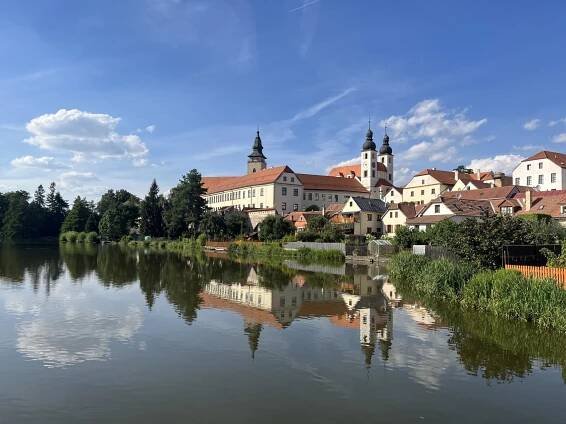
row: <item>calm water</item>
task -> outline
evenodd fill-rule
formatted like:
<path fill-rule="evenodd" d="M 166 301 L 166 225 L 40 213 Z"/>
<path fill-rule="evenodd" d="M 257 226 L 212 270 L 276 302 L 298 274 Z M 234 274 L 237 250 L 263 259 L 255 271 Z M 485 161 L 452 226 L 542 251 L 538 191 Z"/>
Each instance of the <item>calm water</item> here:
<path fill-rule="evenodd" d="M 221 257 L 182 258 L 174 254 L 139 252 L 112 247 L 97 248 L 68 246 L 61 248 L 2 248 L 0 252 L 0 423 L 156 422 L 247 423 L 265 420 L 271 423 L 414 422 L 452 423 L 515 422 L 566 423 L 566 339 L 515 323 L 499 322 L 484 316 L 437 307 L 427 308 L 397 292 L 380 267 L 308 269 L 292 263 L 286 268 L 236 263 Z"/>

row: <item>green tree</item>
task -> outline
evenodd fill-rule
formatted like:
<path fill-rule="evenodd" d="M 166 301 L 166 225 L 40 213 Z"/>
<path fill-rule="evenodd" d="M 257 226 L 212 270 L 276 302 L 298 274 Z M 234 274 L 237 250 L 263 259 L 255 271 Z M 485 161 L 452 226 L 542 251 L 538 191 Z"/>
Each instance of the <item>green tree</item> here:
<path fill-rule="evenodd" d="M 99 224 L 99 231 L 100 237 L 104 240 L 116 241 L 128 233 L 127 221 L 117 208 L 110 208 L 103 214 Z"/>
<path fill-rule="evenodd" d="M 251 231 L 251 224 L 249 218 L 247 214 L 241 211 L 235 210 L 225 212 L 224 217 L 224 221 L 225 223 L 227 236 L 233 239 L 239 236 L 247 234 Z"/>
<path fill-rule="evenodd" d="M 54 182 L 52 182 L 49 187 L 49 191 L 46 197 L 47 216 L 46 235 L 51 236 L 55 236 L 59 234 L 63 222 L 67 214 L 69 205 L 63 198 L 60 193 L 56 190 L 56 186 Z"/>
<path fill-rule="evenodd" d="M 40 184 L 34 194 L 34 201 L 32 201 L 40 207 L 43 208 L 45 207 L 45 191 L 43 185 Z"/>
<path fill-rule="evenodd" d="M 224 239 L 227 234 L 227 230 L 225 222 L 223 217 L 219 214 L 215 212 L 209 211 L 204 214 L 200 224 L 200 232 L 206 235 L 207 239 L 211 240 L 215 240 Z"/>
<path fill-rule="evenodd" d="M 201 174 L 195 169 L 194 169 L 182 177 L 176 187 L 171 190 L 167 204 L 165 215 L 165 219 L 168 235 L 172 238 L 178 238 L 184 235 L 194 235 L 207 208 L 203 195 L 206 194 L 206 190 L 203 186 Z"/>
<path fill-rule="evenodd" d="M 280 215 L 270 215 L 265 218 L 259 225 L 259 236 L 260 240 L 265 241 L 281 240 L 284 236 L 293 232 L 293 228 L 292 224 L 288 221 L 284 220 Z"/>
<path fill-rule="evenodd" d="M 328 225 L 330 221 L 325 217 L 322 215 L 316 215 L 310 217 L 307 222 L 307 229 L 314 232 L 320 232 Z"/>
<path fill-rule="evenodd" d="M 159 188 L 155 179 L 154 179 L 150 187 L 148 194 L 142 202 L 141 205 L 141 217 L 140 230 L 143 235 L 148 235 L 154 237 L 162 237 L 165 232 L 165 227 L 163 219 L 163 202 L 159 195 Z"/>
<path fill-rule="evenodd" d="M 26 220 L 28 212 L 28 204 L 29 194 L 24 191 L 10 192 L 6 195 L 7 199 L 7 207 L 3 215 L 2 223 L 1 236 L 2 240 L 14 240 L 26 238 L 26 230 L 30 230 L 26 225 Z"/>
<path fill-rule="evenodd" d="M 84 198 L 77 196 L 70 211 L 67 215 L 61 227 L 61 233 L 71 231 L 81 232 L 85 231 L 87 221 L 92 212 L 91 207 L 88 201 Z"/>

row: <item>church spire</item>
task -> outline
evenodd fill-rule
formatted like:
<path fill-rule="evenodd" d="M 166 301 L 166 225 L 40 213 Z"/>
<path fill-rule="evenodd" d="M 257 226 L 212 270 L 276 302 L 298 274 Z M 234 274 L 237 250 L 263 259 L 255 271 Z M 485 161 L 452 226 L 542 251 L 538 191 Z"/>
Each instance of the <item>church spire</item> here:
<path fill-rule="evenodd" d="M 376 145 L 373 140 L 373 132 L 371 129 L 371 120 L 368 120 L 368 129 L 366 133 L 366 138 L 362 148 L 364 150 L 376 150 Z"/>
<path fill-rule="evenodd" d="M 266 169 L 267 165 L 266 160 L 267 159 L 263 153 L 263 147 L 259 129 L 256 132 L 256 136 L 254 140 L 252 148 L 252 152 L 248 156 L 248 162 L 247 166 L 248 170 L 248 174 L 250 174 Z"/>
<path fill-rule="evenodd" d="M 387 125 L 385 125 L 384 129 L 384 133 L 383 142 L 379 152 L 382 155 L 386 154 L 388 155 L 392 155 L 392 149 L 389 144 L 389 137 L 387 133 Z"/>

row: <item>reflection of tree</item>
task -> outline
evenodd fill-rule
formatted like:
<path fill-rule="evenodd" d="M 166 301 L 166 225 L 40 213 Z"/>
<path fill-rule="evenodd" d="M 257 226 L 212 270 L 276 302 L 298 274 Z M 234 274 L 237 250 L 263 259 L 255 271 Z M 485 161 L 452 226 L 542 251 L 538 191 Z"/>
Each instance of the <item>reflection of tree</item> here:
<path fill-rule="evenodd" d="M 50 246 L 26 246 L 4 245 L 0 247 L 0 278 L 12 281 L 12 282 L 21 283 L 25 280 L 26 274 L 28 275 L 34 291 L 37 291 L 43 283 L 48 294 L 54 282 L 58 280 L 63 270 L 62 263 L 57 248 Z"/>
<path fill-rule="evenodd" d="M 62 243 L 59 248 L 61 256 L 65 263 L 70 275 L 73 280 L 78 280 L 85 277 L 96 269 L 97 261 L 98 246 L 89 243 L 85 244 L 69 243 Z"/>
<path fill-rule="evenodd" d="M 455 307 L 435 306 L 434 309 L 442 324 L 452 328 L 453 333 L 449 340 L 449 344 L 459 355 L 466 370 L 475 375 L 480 375 L 487 380 L 510 381 L 515 377 L 524 377 L 532 372 L 534 360 L 541 360 L 545 366 L 561 366 L 564 380 L 566 384 L 566 352 L 564 348 L 566 344 L 566 336 L 558 334 L 549 334 L 529 324 L 520 322 L 503 320 L 493 316 L 472 311 L 466 311 Z"/>
<path fill-rule="evenodd" d="M 263 328 L 262 324 L 256 323 L 251 323 L 247 322 L 243 332 L 247 335 L 252 358 L 255 358 L 255 353 L 259 346 L 259 341 L 261 333 Z"/>
<path fill-rule="evenodd" d="M 137 280 L 138 276 L 137 260 L 138 258 L 138 251 L 134 249 L 117 245 L 106 245 L 101 248 L 98 253 L 96 268 L 96 272 L 98 277 L 105 286 L 121 286 L 131 284 Z"/>

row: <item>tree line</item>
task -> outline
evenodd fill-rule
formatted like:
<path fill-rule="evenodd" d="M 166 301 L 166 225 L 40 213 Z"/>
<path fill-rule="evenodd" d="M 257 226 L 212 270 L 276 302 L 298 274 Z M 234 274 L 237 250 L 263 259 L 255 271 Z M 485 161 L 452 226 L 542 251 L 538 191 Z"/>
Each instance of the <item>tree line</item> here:
<path fill-rule="evenodd" d="M 193 236 L 199 231 L 207 210 L 206 202 L 202 196 L 206 193 L 200 172 L 194 169 L 183 176 L 167 196 L 162 195 L 157 183 L 154 179 L 147 195 L 142 199 L 124 189 L 110 190 L 103 194 L 98 202 L 88 201 L 85 197 L 77 196 L 71 205 L 62 196 L 54 183 L 50 183 L 47 194 L 41 184 L 32 196 L 24 190 L 0 193 L 0 241 L 25 240 L 56 237 L 61 233 L 70 232 L 97 232 L 102 240 L 118 240 L 131 234 L 138 234 L 154 237 L 168 237 L 174 239 Z M 237 224 L 231 224 L 231 229 Z"/>

